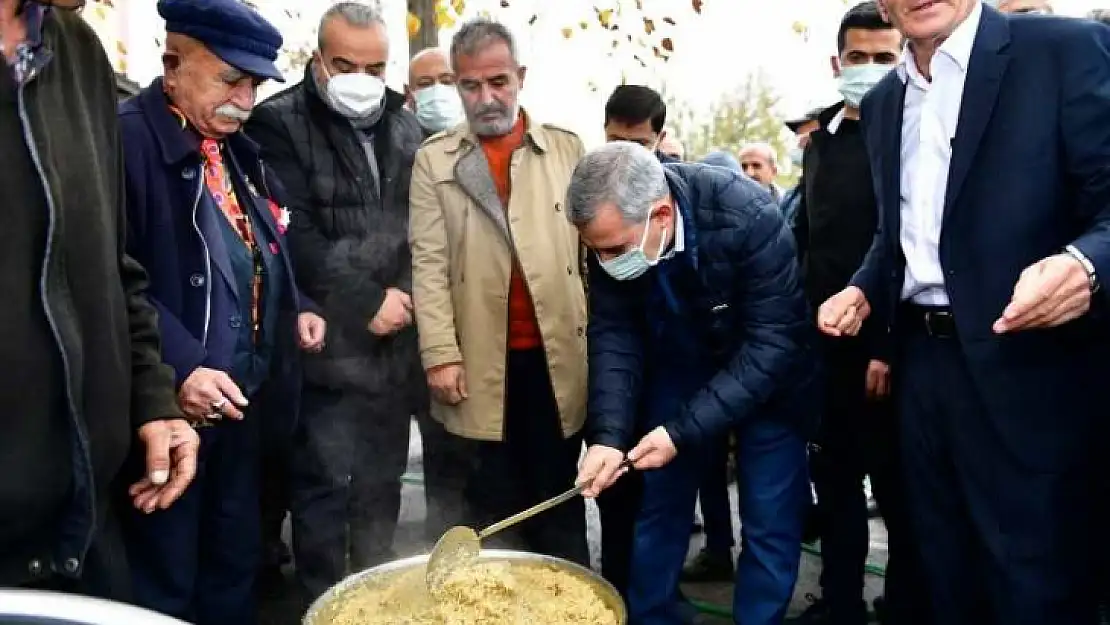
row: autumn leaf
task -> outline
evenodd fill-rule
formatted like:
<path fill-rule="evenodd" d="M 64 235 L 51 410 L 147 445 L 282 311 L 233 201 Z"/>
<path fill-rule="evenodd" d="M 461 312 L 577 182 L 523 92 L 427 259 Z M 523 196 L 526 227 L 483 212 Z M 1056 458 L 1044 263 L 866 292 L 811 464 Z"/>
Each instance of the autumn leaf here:
<path fill-rule="evenodd" d="M 121 55 L 127 55 L 127 48 L 123 41 L 117 41 L 116 46 L 117 52 Z"/>
<path fill-rule="evenodd" d="M 583 30 L 587 30 L 589 26 L 589 24 L 585 21 L 580 21 L 579 23 L 579 27 Z"/>
<path fill-rule="evenodd" d="M 528 21 L 528 26 L 534 25 L 538 18 L 538 15 L 533 15 Z"/>
<path fill-rule="evenodd" d="M 660 41 L 660 46 L 665 50 L 672 53 L 674 49 L 672 40 L 669 38 L 665 38 Z"/>
<path fill-rule="evenodd" d="M 663 17 L 662 20 L 663 21 L 668 24 L 673 26 L 676 25 L 676 21 L 669 17 Z"/>
<path fill-rule="evenodd" d="M 637 55 L 632 56 L 643 68 L 647 68 L 647 63 L 643 60 Z"/>
<path fill-rule="evenodd" d="M 635 6 L 637 10 L 642 11 L 643 9 L 643 4 L 642 0 L 635 0 Z"/>
<path fill-rule="evenodd" d="M 653 20 L 646 18 L 643 18 L 644 26 L 644 30 L 646 34 L 651 34 L 655 31 L 655 26 Z"/>
<path fill-rule="evenodd" d="M 573 28 L 565 27 L 560 30 L 564 39 L 570 39 L 573 34 Z"/>
<path fill-rule="evenodd" d="M 501 8 L 509 8 L 510 4 L 508 0 L 501 0 L 500 4 Z"/>
<path fill-rule="evenodd" d="M 462 15 L 465 10 L 465 0 L 451 0 L 451 6 L 454 11 L 457 15 Z"/>
<path fill-rule="evenodd" d="M 692 7 L 695 13 L 701 14 L 703 4 L 703 0 L 692 0 Z"/>
<path fill-rule="evenodd" d="M 613 13 L 612 9 L 599 10 L 595 9 L 597 13 L 598 20 L 601 26 L 608 29 L 611 23 Z"/>
<path fill-rule="evenodd" d="M 414 38 L 419 34 L 421 27 L 421 22 L 420 18 L 410 11 L 407 15 L 406 24 L 407 31 L 410 38 Z"/>

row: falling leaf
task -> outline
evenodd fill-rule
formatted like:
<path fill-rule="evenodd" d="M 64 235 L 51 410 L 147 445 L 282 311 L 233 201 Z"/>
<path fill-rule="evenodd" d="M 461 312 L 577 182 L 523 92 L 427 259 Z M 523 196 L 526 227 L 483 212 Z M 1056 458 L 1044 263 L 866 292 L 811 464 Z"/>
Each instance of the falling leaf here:
<path fill-rule="evenodd" d="M 410 11 L 407 16 L 406 23 L 407 31 L 410 38 L 414 38 L 419 34 L 421 27 L 421 22 L 420 18 Z"/>
<path fill-rule="evenodd" d="M 665 50 L 672 53 L 674 49 L 672 40 L 669 38 L 665 38 L 660 41 L 660 46 Z"/>
<path fill-rule="evenodd" d="M 658 46 L 653 46 L 652 49 L 653 53 L 656 58 L 660 58 L 663 56 Z"/>
<path fill-rule="evenodd" d="M 603 10 L 597 11 L 598 20 L 602 27 L 609 28 L 611 23 L 613 13 L 613 9 L 607 9 Z"/>
<path fill-rule="evenodd" d="M 562 36 L 566 39 L 570 39 L 573 35 L 573 31 L 570 27 L 565 27 L 561 29 Z"/>
<path fill-rule="evenodd" d="M 454 11 L 457 15 L 462 15 L 465 10 L 465 0 L 451 0 L 451 6 Z"/>
<path fill-rule="evenodd" d="M 669 17 L 663 17 L 662 20 L 666 23 L 673 26 L 676 25 L 676 21 Z"/>
<path fill-rule="evenodd" d="M 611 47 L 615 49 L 619 47 L 620 43 L 620 41 L 616 39 L 615 38 L 612 42 L 612 46 Z"/>
<path fill-rule="evenodd" d="M 117 52 L 121 55 L 127 55 L 127 48 L 123 41 L 117 41 L 116 46 Z"/>
<path fill-rule="evenodd" d="M 509 8 L 510 4 L 508 0 L 501 0 L 500 4 L 501 8 Z"/>
<path fill-rule="evenodd" d="M 643 4 L 642 0 L 635 0 L 635 5 L 636 9 L 642 11 L 643 9 Z"/>
<path fill-rule="evenodd" d="M 692 7 L 695 13 L 701 14 L 703 4 L 703 0 L 692 0 Z"/>
<path fill-rule="evenodd" d="M 792 29 L 795 34 L 800 35 L 804 35 L 808 28 L 804 22 L 800 21 L 795 21 L 792 25 Z"/>
<path fill-rule="evenodd" d="M 633 57 L 643 68 L 647 68 L 647 63 L 641 59 L 638 55 L 634 55 Z"/>
<path fill-rule="evenodd" d="M 538 15 L 533 15 L 528 21 L 528 25 L 534 25 L 538 18 Z"/>
<path fill-rule="evenodd" d="M 579 27 L 583 30 L 587 30 L 589 25 L 586 21 L 580 21 L 579 23 Z"/>
<path fill-rule="evenodd" d="M 646 18 L 643 18 L 644 26 L 644 30 L 646 34 L 651 34 L 655 31 L 655 26 L 653 20 Z"/>

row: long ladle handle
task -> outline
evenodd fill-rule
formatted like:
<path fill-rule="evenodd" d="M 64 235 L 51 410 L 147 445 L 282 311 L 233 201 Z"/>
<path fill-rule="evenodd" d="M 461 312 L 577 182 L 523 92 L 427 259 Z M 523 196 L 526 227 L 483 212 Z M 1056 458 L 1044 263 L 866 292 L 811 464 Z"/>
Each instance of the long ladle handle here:
<path fill-rule="evenodd" d="M 496 523 L 480 531 L 478 535 L 480 539 L 485 539 L 501 531 L 557 506 L 581 494 L 587 485 L 583 484 L 575 486 L 561 494 Z M 618 472 L 632 469 L 632 461 L 625 459 L 619 467 Z"/>

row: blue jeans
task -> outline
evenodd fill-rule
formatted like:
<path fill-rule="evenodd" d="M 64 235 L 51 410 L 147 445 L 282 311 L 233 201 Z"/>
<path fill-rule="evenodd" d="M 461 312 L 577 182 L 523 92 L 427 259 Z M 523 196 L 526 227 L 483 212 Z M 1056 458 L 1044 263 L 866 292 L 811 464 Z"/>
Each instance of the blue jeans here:
<path fill-rule="evenodd" d="M 735 622 L 745 625 L 779 625 L 785 616 L 798 574 L 804 513 L 810 497 L 805 440 L 783 425 L 771 421 L 757 420 L 742 426 L 737 433 L 737 467 L 742 549 L 737 568 L 733 611 Z M 695 499 L 703 467 L 698 450 L 684 452 L 668 466 L 643 473 L 644 491 L 636 524 L 628 598 L 631 625 L 680 625 L 689 622 L 689 610 L 679 594 L 679 578 L 687 553 Z"/>

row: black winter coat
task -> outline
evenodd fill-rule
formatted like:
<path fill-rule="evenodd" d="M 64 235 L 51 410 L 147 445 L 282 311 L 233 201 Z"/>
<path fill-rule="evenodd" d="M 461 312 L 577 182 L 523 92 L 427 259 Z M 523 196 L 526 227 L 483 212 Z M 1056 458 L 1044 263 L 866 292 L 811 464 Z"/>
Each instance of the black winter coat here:
<path fill-rule="evenodd" d="M 384 300 L 386 290 L 392 286 L 411 293 L 411 258 L 408 245 L 408 208 L 411 167 L 424 135 L 414 116 L 403 107 L 403 96 L 388 90 L 381 119 L 372 130 L 381 190 L 380 201 L 371 189 L 373 174 L 358 132 L 345 118 L 333 112 L 319 94 L 309 67 L 302 82 L 273 96 L 257 108 L 245 132 L 262 146 L 262 159 L 275 170 L 287 192 L 292 215 L 288 235 L 297 281 L 303 292 L 320 306 L 330 326 L 325 352 L 305 358 L 305 375 L 309 383 L 335 389 L 351 389 L 375 393 L 423 382 L 414 327 L 385 338 L 373 335 L 367 327 Z"/>
<path fill-rule="evenodd" d="M 810 436 L 817 422 L 818 365 L 814 348 L 815 335 L 799 280 L 793 238 L 771 196 L 747 177 L 718 167 L 690 164 L 665 164 L 671 194 L 683 216 L 687 243 L 686 254 L 692 254 L 700 284 L 690 305 L 705 350 L 719 371 L 665 427 L 679 450 L 719 438 L 733 428 L 753 419 L 776 419 L 794 426 L 801 435 Z M 635 443 L 640 405 L 648 335 L 647 302 L 653 279 L 651 273 L 629 282 L 618 282 L 604 272 L 593 254 L 589 255 L 590 309 L 588 336 L 590 389 L 586 429 L 588 442 L 626 450 Z"/>

